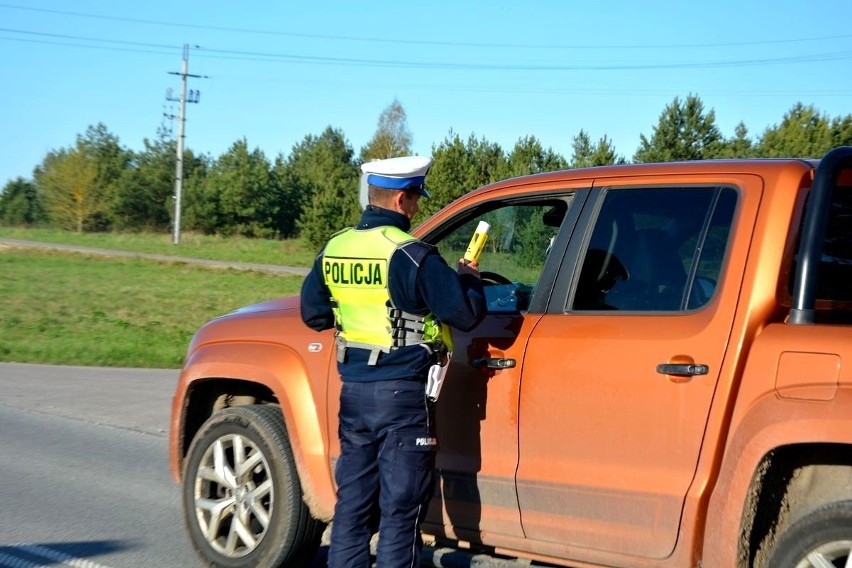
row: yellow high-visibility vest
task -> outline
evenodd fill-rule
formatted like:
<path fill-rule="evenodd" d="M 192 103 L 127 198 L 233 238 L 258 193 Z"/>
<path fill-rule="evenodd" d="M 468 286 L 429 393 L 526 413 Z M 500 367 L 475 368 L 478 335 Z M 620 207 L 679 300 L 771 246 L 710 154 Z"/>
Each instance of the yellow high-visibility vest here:
<path fill-rule="evenodd" d="M 331 293 L 338 339 L 346 347 L 370 348 L 374 353 L 371 362 L 375 363 L 379 352 L 388 352 L 395 348 L 419 344 L 435 350 L 443 343 L 449 348 L 449 329 L 441 324 L 430 314 L 418 316 L 398 310 L 392 305 L 388 285 L 388 266 L 394 251 L 417 239 L 392 225 L 363 230 L 347 229 L 333 236 L 324 250 L 322 261 L 323 278 Z"/>

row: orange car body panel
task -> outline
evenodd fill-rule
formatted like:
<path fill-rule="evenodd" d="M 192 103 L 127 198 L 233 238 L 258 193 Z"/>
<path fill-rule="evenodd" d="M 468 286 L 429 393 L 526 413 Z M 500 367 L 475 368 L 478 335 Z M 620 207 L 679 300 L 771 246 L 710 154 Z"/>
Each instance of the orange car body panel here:
<path fill-rule="evenodd" d="M 743 509 L 753 474 L 764 455 L 782 445 L 819 441 L 852 444 L 852 369 L 842 361 L 852 357 L 852 328 L 840 326 L 790 326 L 783 321 L 791 300 L 786 289 L 797 231 L 815 163 L 802 160 L 752 160 L 621 166 L 549 173 L 498 182 L 457 199 L 417 228 L 415 234 L 426 239 L 450 219 L 486 201 L 551 192 L 586 192 L 659 186 L 718 186 L 736 189 L 738 202 L 721 274 L 712 300 L 700 309 L 676 313 L 603 315 L 548 308 L 547 313 L 490 314 L 475 331 L 455 334 L 456 350 L 438 407 L 440 481 L 425 529 L 427 534 L 488 545 L 498 551 L 578 566 L 736 566 Z M 335 367 L 331 333 L 317 334 L 301 325 L 296 298 L 213 321 L 195 337 L 174 398 L 171 437 L 172 474 L 177 480 L 187 443 L 182 437 L 187 395 L 198 382 L 230 377 L 265 385 L 280 402 L 303 482 L 315 515 L 329 519 L 334 501 L 332 466 L 339 453 L 336 416 L 340 383 Z M 655 366 L 665 363 L 704 364 L 710 369 L 706 375 L 687 377 L 659 374 Z M 486 371 L 471 367 L 481 357 L 517 361 L 515 367 Z M 587 207 L 578 201 L 581 229 Z"/>
<path fill-rule="evenodd" d="M 183 456 L 187 448 L 180 441 L 188 398 L 199 383 L 220 379 L 236 379 L 261 385 L 273 392 L 281 407 L 303 488 L 311 497 L 310 507 L 316 516 L 327 519 L 331 517 L 335 498 L 331 471 L 328 461 L 329 430 L 322 418 L 330 413 L 325 406 L 329 364 L 333 354 L 331 333 L 309 335 L 303 327 L 292 299 L 260 308 L 247 310 L 215 320 L 200 330 L 193 341 L 173 399 L 170 443 L 171 469 L 174 478 L 180 479 Z M 293 325 L 278 328 L 282 320 Z M 322 345 L 322 349 L 311 348 L 311 344 Z M 280 309 L 291 315 L 282 317 Z"/>

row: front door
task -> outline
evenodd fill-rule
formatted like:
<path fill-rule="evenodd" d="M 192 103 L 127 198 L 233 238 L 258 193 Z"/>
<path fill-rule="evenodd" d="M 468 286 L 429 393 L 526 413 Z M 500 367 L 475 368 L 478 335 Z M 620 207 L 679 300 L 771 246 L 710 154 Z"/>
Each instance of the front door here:
<path fill-rule="evenodd" d="M 523 358 L 527 339 L 542 315 L 542 308 L 536 314 L 535 305 L 545 299 L 553 282 L 559 261 L 550 254 L 560 230 L 576 220 L 574 193 L 567 191 L 521 197 L 505 196 L 485 200 L 462 213 L 459 219 L 446 222 L 454 228 L 433 239 L 450 266 L 454 266 L 462 256 L 479 220 L 489 221 L 491 229 L 480 263 L 489 309 L 484 321 L 469 333 L 453 330 L 454 350 L 452 359 L 437 405 L 437 424 L 439 447 L 437 458 L 439 482 L 424 530 L 472 542 L 488 539 L 488 533 L 523 538 L 515 484 L 515 475 L 518 462 L 518 406 Z"/>

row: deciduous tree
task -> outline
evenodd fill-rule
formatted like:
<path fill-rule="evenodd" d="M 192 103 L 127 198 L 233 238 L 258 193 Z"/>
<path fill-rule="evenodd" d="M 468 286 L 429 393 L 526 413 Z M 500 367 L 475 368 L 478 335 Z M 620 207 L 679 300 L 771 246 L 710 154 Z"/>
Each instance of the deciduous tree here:
<path fill-rule="evenodd" d="M 103 200 L 97 187 L 98 171 L 95 160 L 87 154 L 86 147 L 79 138 L 76 145 L 69 149 L 49 153 L 36 173 L 36 184 L 44 198 L 47 211 L 53 224 L 61 228 L 82 232 L 87 219 L 105 212 L 107 205 Z"/>
<path fill-rule="evenodd" d="M 398 100 L 394 100 L 380 115 L 376 132 L 371 140 L 361 149 L 360 156 L 361 162 L 390 158 L 407 155 L 411 153 L 412 134 L 408 126 L 406 112 Z"/>

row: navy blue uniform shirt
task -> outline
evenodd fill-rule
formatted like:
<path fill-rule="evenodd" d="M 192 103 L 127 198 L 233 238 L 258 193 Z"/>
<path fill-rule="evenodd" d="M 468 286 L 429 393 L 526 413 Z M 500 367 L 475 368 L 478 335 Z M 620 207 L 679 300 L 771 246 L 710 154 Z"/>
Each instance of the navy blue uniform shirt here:
<path fill-rule="evenodd" d="M 470 274 L 460 275 L 448 265 L 433 246 L 418 241 L 394 252 L 390 260 L 388 282 L 389 294 L 396 307 L 408 312 L 421 315 L 431 312 L 440 322 L 466 332 L 476 326 L 485 314 L 486 306 L 481 280 Z M 433 360 L 429 352 L 421 346 L 407 346 L 380 355 L 376 366 L 368 366 L 369 349 L 347 348 L 345 361 L 337 365 L 343 381 L 370 381 L 406 378 L 424 378 Z M 305 324 L 318 332 L 334 327 L 334 317 L 330 303 L 330 292 L 323 279 L 321 265 L 322 251 L 315 262 L 301 289 L 301 315 Z M 410 220 L 401 213 L 369 205 L 364 212 L 356 229 L 365 229 L 390 225 L 409 232 Z"/>

